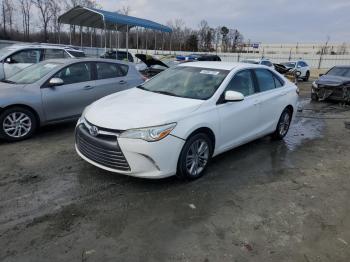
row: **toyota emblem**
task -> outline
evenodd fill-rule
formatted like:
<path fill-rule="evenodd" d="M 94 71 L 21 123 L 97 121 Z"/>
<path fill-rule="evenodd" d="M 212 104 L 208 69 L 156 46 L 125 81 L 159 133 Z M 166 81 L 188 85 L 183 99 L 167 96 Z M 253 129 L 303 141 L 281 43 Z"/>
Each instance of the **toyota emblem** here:
<path fill-rule="evenodd" d="M 91 126 L 89 130 L 89 132 L 92 136 L 96 137 L 99 133 L 99 131 L 97 127 L 95 126 Z"/>

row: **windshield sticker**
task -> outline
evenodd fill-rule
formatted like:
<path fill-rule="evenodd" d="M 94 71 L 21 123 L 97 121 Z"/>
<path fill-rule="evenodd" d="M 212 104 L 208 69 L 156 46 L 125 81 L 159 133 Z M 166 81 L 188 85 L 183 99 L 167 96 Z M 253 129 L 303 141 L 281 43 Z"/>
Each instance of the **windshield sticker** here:
<path fill-rule="evenodd" d="M 217 71 L 205 70 L 201 70 L 200 73 L 202 74 L 213 75 L 217 75 L 221 72 Z"/>

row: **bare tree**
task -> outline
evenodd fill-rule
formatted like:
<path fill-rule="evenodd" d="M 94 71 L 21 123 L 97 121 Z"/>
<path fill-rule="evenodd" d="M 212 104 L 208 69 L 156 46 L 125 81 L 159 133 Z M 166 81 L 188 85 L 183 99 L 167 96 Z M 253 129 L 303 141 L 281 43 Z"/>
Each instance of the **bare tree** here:
<path fill-rule="evenodd" d="M 125 15 L 129 15 L 129 14 L 131 10 L 130 6 L 123 6 L 122 8 L 118 10 L 118 13 Z"/>
<path fill-rule="evenodd" d="M 52 14 L 52 24 L 55 40 L 57 43 L 57 37 L 59 33 L 60 29 L 60 25 L 58 21 L 58 18 L 60 14 L 62 9 L 60 3 L 59 5 L 58 1 L 52 1 L 50 8 L 50 10 Z"/>
<path fill-rule="evenodd" d="M 2 0 L 1 10 L 2 16 L 3 28 L 3 32 L 5 36 L 7 36 L 6 25 L 7 20 L 6 19 L 6 9 L 5 0 Z"/>
<path fill-rule="evenodd" d="M 44 36 L 44 41 L 47 42 L 48 40 L 48 27 L 49 23 L 52 18 L 53 14 L 52 13 L 52 4 L 54 0 L 32 0 L 32 2 L 38 9 L 41 15 L 42 24 Z"/>
<path fill-rule="evenodd" d="M 30 26 L 30 13 L 32 5 L 32 1 L 30 0 L 19 0 L 20 10 L 21 8 L 22 20 L 23 30 L 24 34 L 24 38 L 27 40 L 29 40 Z"/>
<path fill-rule="evenodd" d="M 14 6 L 12 0 L 3 0 L 3 3 L 5 7 L 5 14 L 7 18 L 6 19 L 8 23 L 10 29 L 10 33 L 12 32 L 13 28 L 13 22 Z"/>

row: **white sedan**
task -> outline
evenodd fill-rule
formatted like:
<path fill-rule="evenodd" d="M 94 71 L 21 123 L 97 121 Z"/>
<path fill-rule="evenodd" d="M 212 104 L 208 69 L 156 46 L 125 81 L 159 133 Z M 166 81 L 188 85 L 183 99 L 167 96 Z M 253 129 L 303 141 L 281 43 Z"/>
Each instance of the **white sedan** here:
<path fill-rule="evenodd" d="M 110 171 L 143 178 L 160 178 L 176 175 L 185 179 L 195 179 L 202 176 L 212 157 L 248 142 L 270 134 L 277 139 L 281 139 L 287 134 L 293 115 L 297 108 L 298 90 L 296 86 L 281 75 L 264 66 L 239 63 L 208 62 L 183 63 L 176 67 L 168 69 L 140 86 L 102 98 L 86 108 L 76 127 L 76 149 L 79 155 L 88 162 L 100 168 Z"/>

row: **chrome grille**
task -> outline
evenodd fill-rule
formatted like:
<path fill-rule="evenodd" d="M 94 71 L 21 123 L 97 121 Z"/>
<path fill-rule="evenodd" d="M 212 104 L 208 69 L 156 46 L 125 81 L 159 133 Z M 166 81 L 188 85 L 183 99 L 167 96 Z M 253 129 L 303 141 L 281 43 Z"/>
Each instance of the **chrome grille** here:
<path fill-rule="evenodd" d="M 95 137 L 90 134 L 87 128 L 84 124 L 80 124 L 76 130 L 76 144 L 78 149 L 81 153 L 83 155 L 89 159 L 103 166 L 114 169 L 122 171 L 130 171 L 130 167 L 118 144 L 117 137 L 115 136 L 98 135 Z"/>

